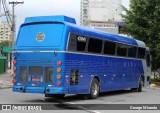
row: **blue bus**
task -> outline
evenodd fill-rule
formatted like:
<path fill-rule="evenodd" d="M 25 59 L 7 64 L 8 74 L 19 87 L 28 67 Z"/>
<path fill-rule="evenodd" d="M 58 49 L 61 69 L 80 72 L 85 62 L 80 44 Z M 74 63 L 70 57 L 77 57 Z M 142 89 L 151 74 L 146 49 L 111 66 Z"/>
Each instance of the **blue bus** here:
<path fill-rule="evenodd" d="M 14 73 L 12 74 L 13 80 L 13 92 L 32 93 L 38 93 L 45 94 L 46 97 L 54 97 L 61 98 L 65 96 L 65 94 L 83 94 L 88 96 L 89 98 L 94 99 L 98 97 L 99 93 L 104 92 L 118 90 L 129 89 L 136 90 L 141 92 L 143 86 L 148 84 L 151 71 L 151 64 L 150 53 L 149 49 L 144 42 L 136 40 L 135 39 L 108 33 L 89 28 L 76 25 L 75 19 L 69 17 L 63 16 L 43 16 L 39 17 L 30 17 L 26 18 L 24 23 L 20 27 L 14 49 L 14 59 L 13 63 L 14 65 L 13 69 Z"/>

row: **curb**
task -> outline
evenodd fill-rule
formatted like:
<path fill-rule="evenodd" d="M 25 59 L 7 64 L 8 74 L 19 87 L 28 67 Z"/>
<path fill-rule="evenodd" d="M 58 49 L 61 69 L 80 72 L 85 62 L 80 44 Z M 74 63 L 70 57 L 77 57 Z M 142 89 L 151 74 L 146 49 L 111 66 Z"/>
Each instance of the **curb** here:
<path fill-rule="evenodd" d="M 158 85 L 152 83 L 152 84 L 149 85 L 150 90 L 151 89 L 155 89 L 160 88 Z"/>
<path fill-rule="evenodd" d="M 11 86 L 5 86 L 1 87 L 0 85 L 0 89 L 8 89 L 13 87 Z"/>
<path fill-rule="evenodd" d="M 0 80 L 0 89 L 4 89 L 11 88 L 12 87 L 12 83 L 8 80 Z"/>

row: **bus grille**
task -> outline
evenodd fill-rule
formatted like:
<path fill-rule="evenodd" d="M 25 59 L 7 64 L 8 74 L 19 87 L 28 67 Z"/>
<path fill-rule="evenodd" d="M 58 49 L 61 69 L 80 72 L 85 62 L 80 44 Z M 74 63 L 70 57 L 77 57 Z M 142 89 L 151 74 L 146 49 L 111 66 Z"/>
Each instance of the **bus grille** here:
<path fill-rule="evenodd" d="M 43 67 L 41 66 L 30 66 L 29 69 L 29 74 L 32 75 L 42 75 L 43 73 Z"/>
<path fill-rule="evenodd" d="M 45 79 L 44 77 L 45 82 L 53 82 L 53 68 L 51 67 L 45 67 Z"/>
<path fill-rule="evenodd" d="M 26 82 L 27 80 L 27 67 L 23 66 L 21 66 L 20 69 L 20 81 L 22 82 Z"/>
<path fill-rule="evenodd" d="M 45 83 L 49 82 L 53 82 L 53 67 L 49 67 L 48 65 L 48 67 L 44 67 L 44 68 L 41 66 L 28 66 L 30 67 L 25 66 L 21 66 L 20 69 L 20 74 L 19 72 L 20 78 L 19 77 L 21 83 L 22 82 L 33 81 L 33 80 L 37 82 L 47 82 Z"/>

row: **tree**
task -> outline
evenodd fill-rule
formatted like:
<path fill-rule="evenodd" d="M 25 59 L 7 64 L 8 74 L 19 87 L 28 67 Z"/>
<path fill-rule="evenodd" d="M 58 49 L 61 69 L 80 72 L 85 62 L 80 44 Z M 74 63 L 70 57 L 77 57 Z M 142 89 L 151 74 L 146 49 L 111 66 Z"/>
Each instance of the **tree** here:
<path fill-rule="evenodd" d="M 152 55 L 152 69 L 154 70 L 158 70 L 156 69 L 160 68 L 160 0 L 130 0 L 130 8 L 128 11 L 124 6 L 123 8 L 126 13 L 122 15 L 123 18 L 125 23 L 127 24 L 123 26 L 123 30 L 126 34 L 130 35 L 136 39 L 144 41 L 149 48 L 150 48 Z"/>
<path fill-rule="evenodd" d="M 1 48 L 3 48 L 5 46 L 9 46 L 10 41 L 9 40 L 5 40 L 1 42 Z"/>
<path fill-rule="evenodd" d="M 5 40 L 1 42 L 0 45 L 0 50 L 2 51 L 0 51 L 3 56 L 2 50 L 4 46 L 9 46 L 10 42 L 9 40 Z"/>

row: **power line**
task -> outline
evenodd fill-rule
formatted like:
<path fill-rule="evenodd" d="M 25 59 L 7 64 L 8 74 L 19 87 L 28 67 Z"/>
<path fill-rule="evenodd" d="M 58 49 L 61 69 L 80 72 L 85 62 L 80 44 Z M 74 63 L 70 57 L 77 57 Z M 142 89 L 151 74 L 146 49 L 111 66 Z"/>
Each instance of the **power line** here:
<path fill-rule="evenodd" d="M 4 0 L 4 4 L 9 18 L 10 20 L 11 21 L 12 21 L 11 17 L 10 12 L 7 8 L 6 4 L 6 0 Z"/>
<path fill-rule="evenodd" d="M 9 20 L 12 21 L 9 13 L 9 10 L 7 9 L 6 2 L 5 0 L 2 0 L 2 4 L 4 9 L 4 13 L 6 14 L 6 18 L 7 18 L 11 19 Z"/>
<path fill-rule="evenodd" d="M 4 0 L 2 0 L 2 4 L 3 8 L 6 18 L 8 24 L 11 29 L 13 27 L 10 25 L 7 13 L 5 4 Z"/>

